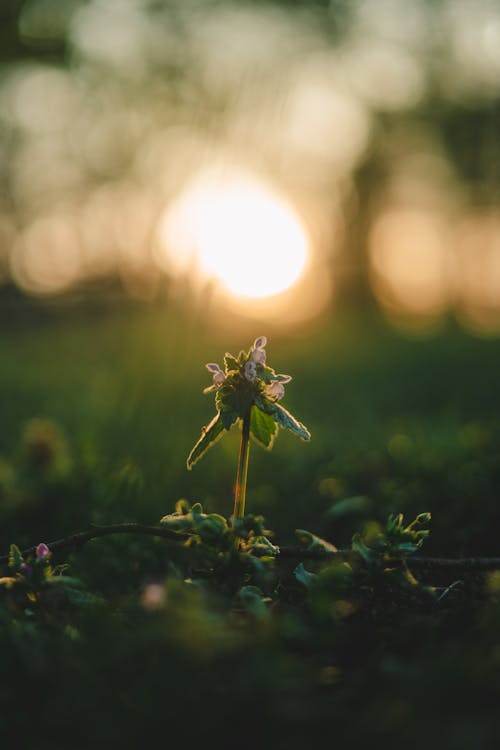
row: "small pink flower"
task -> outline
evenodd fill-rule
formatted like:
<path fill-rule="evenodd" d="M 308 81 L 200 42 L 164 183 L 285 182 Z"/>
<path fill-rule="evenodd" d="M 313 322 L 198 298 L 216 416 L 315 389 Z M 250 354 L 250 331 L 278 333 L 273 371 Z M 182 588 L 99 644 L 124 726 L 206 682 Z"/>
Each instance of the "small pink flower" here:
<path fill-rule="evenodd" d="M 253 361 L 257 364 L 265 364 L 266 360 L 266 353 L 264 349 L 254 349 L 252 352 L 252 357 Z"/>
<path fill-rule="evenodd" d="M 36 548 L 36 556 L 37 560 L 43 560 L 47 559 L 50 555 L 51 553 L 49 547 L 44 543 L 40 543 Z"/>
<path fill-rule="evenodd" d="M 262 336 L 257 338 L 254 342 L 252 352 L 252 358 L 255 363 L 260 364 L 265 364 L 266 360 L 266 356 L 265 347 L 267 343 L 267 338 L 264 336 Z"/>
<path fill-rule="evenodd" d="M 225 374 L 219 366 L 215 363 L 207 363 L 206 366 L 207 370 L 212 373 L 213 377 L 213 384 L 217 387 L 221 386 L 225 379 Z"/>
<path fill-rule="evenodd" d="M 257 338 L 254 342 L 253 347 L 255 349 L 262 349 L 266 346 L 267 342 L 267 338 L 264 336 L 262 336 Z"/>
<path fill-rule="evenodd" d="M 265 387 L 265 392 L 266 396 L 274 400 L 278 401 L 282 399 L 285 393 L 285 389 L 282 383 L 277 381 L 273 381 L 273 382 Z"/>

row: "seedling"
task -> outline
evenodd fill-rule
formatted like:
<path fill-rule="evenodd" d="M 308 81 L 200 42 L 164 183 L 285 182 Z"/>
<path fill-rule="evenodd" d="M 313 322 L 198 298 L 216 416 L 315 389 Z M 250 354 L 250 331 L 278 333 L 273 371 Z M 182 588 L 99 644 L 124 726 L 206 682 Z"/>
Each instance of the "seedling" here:
<path fill-rule="evenodd" d="M 201 435 L 188 456 L 187 465 L 189 470 L 205 454 L 207 450 L 237 423 L 241 424 L 241 439 L 236 478 L 233 518 L 238 520 L 244 516 L 250 442 L 250 436 L 265 449 L 272 449 L 279 427 L 288 429 L 307 442 L 311 436 L 307 428 L 279 403 L 285 394 L 285 385 L 292 379 L 290 375 L 278 374 L 266 362 L 266 336 L 258 337 L 248 352 L 242 351 L 235 357 L 227 352 L 224 357 L 224 370 L 215 363 L 207 363 L 206 368 L 212 375 L 212 385 L 204 389 L 204 393 L 215 392 L 215 402 L 217 413 L 207 427 L 202 428 Z"/>

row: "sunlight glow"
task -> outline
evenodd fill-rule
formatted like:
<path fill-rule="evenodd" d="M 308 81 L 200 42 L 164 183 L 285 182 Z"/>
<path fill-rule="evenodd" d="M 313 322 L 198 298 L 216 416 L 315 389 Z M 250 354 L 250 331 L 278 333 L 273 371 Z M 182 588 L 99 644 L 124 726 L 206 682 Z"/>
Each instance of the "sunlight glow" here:
<path fill-rule="evenodd" d="M 371 279 L 376 296 L 384 307 L 417 316 L 434 316 L 442 314 L 449 304 L 451 295 L 451 274 L 446 225 L 440 217 L 424 210 L 395 208 L 386 210 L 376 221 L 370 233 L 370 251 Z"/>
<path fill-rule="evenodd" d="M 196 271 L 204 278 L 216 279 L 229 294 L 240 297 L 263 298 L 279 294 L 293 285 L 303 273 L 308 257 L 308 240 L 306 231 L 295 212 L 265 186 L 251 179 L 240 178 L 221 182 L 201 181 L 190 187 L 167 215 L 161 231 L 166 249 L 166 268 L 170 266 L 179 273 Z"/>

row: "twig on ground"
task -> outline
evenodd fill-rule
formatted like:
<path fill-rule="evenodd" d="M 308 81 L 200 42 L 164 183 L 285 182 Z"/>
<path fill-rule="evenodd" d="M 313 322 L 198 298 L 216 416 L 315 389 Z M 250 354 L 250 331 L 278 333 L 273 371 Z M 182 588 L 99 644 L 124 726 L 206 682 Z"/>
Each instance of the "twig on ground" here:
<path fill-rule="evenodd" d="M 117 534 L 133 534 L 154 536 L 178 542 L 185 541 L 190 535 L 166 528 L 135 523 L 124 523 L 104 526 L 93 526 L 88 529 L 48 543 L 47 544 L 51 551 L 56 552 L 78 549 L 89 541 L 105 536 Z M 407 565 L 411 568 L 423 570 L 450 570 L 468 572 L 500 569 L 500 557 L 482 557 L 440 558 L 423 556 L 406 558 Z M 348 557 L 351 551 L 347 549 L 334 552 L 319 550 L 310 550 L 294 546 L 279 547 L 278 559 L 321 561 L 331 559 L 344 559 Z M 36 550 L 36 545 L 21 551 L 24 557 L 34 554 Z M 8 563 L 9 555 L 5 554 L 0 557 L 0 565 Z"/>

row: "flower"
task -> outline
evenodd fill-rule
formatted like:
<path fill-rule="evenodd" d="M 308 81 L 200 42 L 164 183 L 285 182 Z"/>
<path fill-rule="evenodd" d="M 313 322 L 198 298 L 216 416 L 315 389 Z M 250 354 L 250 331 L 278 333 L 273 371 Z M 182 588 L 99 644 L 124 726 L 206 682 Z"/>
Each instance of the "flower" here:
<path fill-rule="evenodd" d="M 224 382 L 225 378 L 225 374 L 218 364 L 214 363 L 206 363 L 206 369 L 213 374 L 213 384 L 218 388 Z"/>
<path fill-rule="evenodd" d="M 253 382 L 257 375 L 256 363 L 252 360 L 248 360 L 245 364 L 243 370 L 244 368 L 244 374 L 245 378 L 251 382 Z"/>
<path fill-rule="evenodd" d="M 49 547 L 44 543 L 40 543 L 36 548 L 35 552 L 37 560 L 43 560 L 47 559 L 50 555 L 51 553 Z"/>
<path fill-rule="evenodd" d="M 257 338 L 254 342 L 251 355 L 253 361 L 258 364 L 262 364 L 262 365 L 266 363 L 266 354 L 265 347 L 267 343 L 267 338 L 264 336 L 262 336 Z"/>
<path fill-rule="evenodd" d="M 266 353 L 264 349 L 256 349 L 252 351 L 252 360 L 257 364 L 265 364 L 266 360 Z"/>
<path fill-rule="evenodd" d="M 253 347 L 255 349 L 262 349 L 266 346 L 267 342 L 267 338 L 264 336 L 262 336 L 257 338 L 254 342 Z"/>
<path fill-rule="evenodd" d="M 274 381 L 265 387 L 265 395 L 269 398 L 278 401 L 282 399 L 285 393 L 285 389 L 282 383 L 278 381 Z"/>
<path fill-rule="evenodd" d="M 284 384 L 291 381 L 292 377 L 288 375 L 279 374 L 271 383 L 265 386 L 264 392 L 267 397 L 273 400 L 277 401 L 282 399 L 285 393 Z"/>

